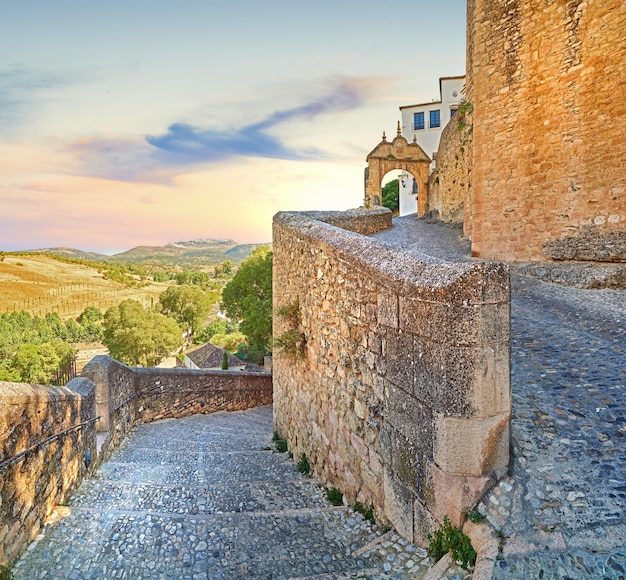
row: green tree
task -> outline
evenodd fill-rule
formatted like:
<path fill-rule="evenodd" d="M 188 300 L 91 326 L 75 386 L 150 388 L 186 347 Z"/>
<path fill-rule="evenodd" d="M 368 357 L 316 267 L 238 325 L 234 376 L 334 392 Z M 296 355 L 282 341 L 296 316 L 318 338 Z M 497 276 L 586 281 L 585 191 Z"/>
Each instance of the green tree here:
<path fill-rule="evenodd" d="M 104 319 L 104 335 L 103 342 L 109 350 L 111 356 L 127 364 L 147 366 L 154 366 L 182 345 L 182 335 L 180 329 L 174 320 L 160 313 L 145 310 L 139 301 L 128 299 L 107 310 Z"/>
<path fill-rule="evenodd" d="M 260 246 L 244 260 L 233 278 L 224 288 L 222 296 L 222 306 L 231 319 L 240 321 L 241 332 L 246 336 L 249 344 L 265 352 L 269 352 L 272 333 L 272 252 L 270 246 Z"/>
<path fill-rule="evenodd" d="M 228 354 L 227 351 L 224 351 L 222 356 L 221 369 L 224 370 L 228 370 L 229 366 L 228 358 Z"/>
<path fill-rule="evenodd" d="M 210 341 L 214 345 L 233 353 L 237 351 L 241 345 L 246 343 L 246 336 L 238 332 L 228 334 L 217 334 L 212 337 Z"/>
<path fill-rule="evenodd" d="M 228 334 L 228 326 L 226 321 L 220 320 L 216 320 L 211 322 L 198 331 L 194 336 L 194 343 L 199 344 L 203 344 L 210 341 L 213 336 L 217 334 Z"/>
<path fill-rule="evenodd" d="M 44 343 L 40 344 L 22 344 L 18 349 L 12 361 L 12 368 L 21 382 L 44 384 L 50 384 L 58 369 L 61 360 L 54 347 L 51 343 Z"/>
<path fill-rule="evenodd" d="M 382 205 L 392 210 L 392 211 L 398 209 L 399 205 L 399 179 L 394 179 L 382 187 Z"/>
<path fill-rule="evenodd" d="M 102 312 L 97 308 L 93 306 L 87 306 L 78 317 L 78 321 L 81 325 L 85 325 L 87 323 L 96 323 L 101 321 L 104 316 Z"/>
<path fill-rule="evenodd" d="M 162 313 L 175 319 L 180 325 L 180 326 L 193 335 L 202 325 L 206 320 L 211 310 L 212 305 L 211 296 L 196 286 L 172 286 L 160 295 L 160 309 Z"/>

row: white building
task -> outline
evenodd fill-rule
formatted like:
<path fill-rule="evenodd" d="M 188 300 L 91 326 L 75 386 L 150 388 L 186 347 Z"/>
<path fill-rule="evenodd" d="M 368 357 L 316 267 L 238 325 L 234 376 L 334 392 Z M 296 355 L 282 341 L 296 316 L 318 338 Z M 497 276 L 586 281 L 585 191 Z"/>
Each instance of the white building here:
<path fill-rule="evenodd" d="M 433 169 L 441 135 L 443 129 L 454 116 L 460 105 L 466 76 L 439 78 L 440 96 L 439 101 L 402 106 L 400 108 L 402 118 L 401 125 L 401 132 L 407 141 L 412 142 L 414 138 L 424 151 L 434 161 L 430 168 Z M 403 173 L 399 179 L 399 212 L 401 216 L 417 212 L 417 198 L 419 194 L 417 190 L 417 185 L 409 173 Z"/>

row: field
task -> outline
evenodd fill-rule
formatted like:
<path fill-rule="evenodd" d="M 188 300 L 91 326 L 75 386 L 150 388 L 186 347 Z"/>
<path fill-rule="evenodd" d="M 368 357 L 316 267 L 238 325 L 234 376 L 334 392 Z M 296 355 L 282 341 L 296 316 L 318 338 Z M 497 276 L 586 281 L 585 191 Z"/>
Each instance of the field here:
<path fill-rule="evenodd" d="M 56 312 L 63 318 L 75 318 L 88 306 L 94 306 L 104 311 L 125 299 L 130 298 L 140 301 L 146 307 L 158 302 L 159 295 L 174 282 L 150 283 L 144 288 L 129 288 L 117 282 L 105 279 L 96 269 L 82 265 L 62 262 L 45 255 L 20 255 L 18 256 L 6 256 L 0 263 L 0 314 L 8 311 L 25 310 L 34 315 L 42 316 L 49 312 Z"/>

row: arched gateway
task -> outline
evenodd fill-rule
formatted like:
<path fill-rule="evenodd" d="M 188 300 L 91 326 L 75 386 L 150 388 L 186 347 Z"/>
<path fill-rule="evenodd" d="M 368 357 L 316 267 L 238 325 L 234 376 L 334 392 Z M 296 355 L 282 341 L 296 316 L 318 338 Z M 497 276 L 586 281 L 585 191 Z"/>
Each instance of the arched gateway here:
<path fill-rule="evenodd" d="M 429 169 L 431 160 L 415 140 L 410 144 L 401 134 L 400 122 L 398 124 L 397 135 L 392 142 L 388 142 L 384 133 L 381 141 L 373 151 L 366 158 L 368 165 L 365 175 L 365 197 L 364 204 L 367 209 L 381 205 L 381 185 L 383 177 L 391 170 L 403 170 L 411 174 L 418 185 L 418 197 L 417 210 L 418 216 L 423 216 L 428 209 L 428 187 Z"/>

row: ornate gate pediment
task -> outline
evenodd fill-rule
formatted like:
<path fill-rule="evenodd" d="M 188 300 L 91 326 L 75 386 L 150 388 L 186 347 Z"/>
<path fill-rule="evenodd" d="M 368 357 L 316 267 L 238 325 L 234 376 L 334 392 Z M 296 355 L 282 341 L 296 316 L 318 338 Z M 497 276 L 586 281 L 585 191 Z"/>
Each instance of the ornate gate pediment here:
<path fill-rule="evenodd" d="M 401 135 L 400 123 L 398 121 L 397 136 L 389 143 L 384 132 L 382 140 L 369 154 L 366 159 L 368 165 L 365 188 L 365 208 L 381 206 L 381 185 L 383 177 L 391 170 L 403 170 L 411 174 L 418 184 L 419 191 L 418 202 L 418 215 L 422 216 L 427 211 L 428 181 L 431 160 L 414 138 L 411 144 Z"/>

